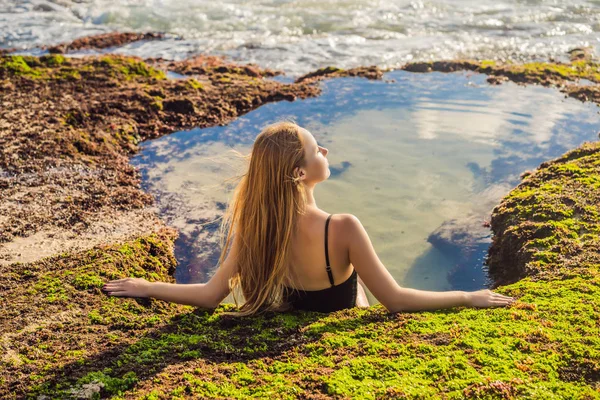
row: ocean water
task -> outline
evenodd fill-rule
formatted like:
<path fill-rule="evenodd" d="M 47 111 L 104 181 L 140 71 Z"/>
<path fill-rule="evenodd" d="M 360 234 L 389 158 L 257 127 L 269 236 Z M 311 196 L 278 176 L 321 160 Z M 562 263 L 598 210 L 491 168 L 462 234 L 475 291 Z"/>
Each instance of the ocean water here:
<path fill-rule="evenodd" d="M 247 154 L 256 136 L 265 125 L 283 118 L 291 118 L 311 132 L 320 144 L 329 149 L 330 177 L 315 187 L 315 198 L 319 207 L 331 213 L 353 213 L 363 222 L 379 257 L 400 285 L 427 290 L 478 290 L 489 285 L 484 260 L 491 238 L 491 230 L 481 227 L 497 203 L 520 182 L 520 174 L 585 142 L 596 140 L 600 118 L 597 105 L 565 97 L 555 89 L 536 86 L 519 86 L 510 82 L 497 86 L 486 84 L 485 75 L 461 72 L 420 74 L 393 70 L 385 74 L 384 81 L 371 81 L 360 78 L 342 78 L 322 81 L 323 94 L 316 98 L 266 104 L 227 125 L 179 132 L 142 143 L 140 152 L 131 162 L 141 170 L 144 189 L 155 195 L 159 214 L 182 234 L 176 243 L 176 256 L 179 262 L 175 275 L 178 283 L 206 282 L 215 271 L 220 253 L 216 232 L 224 206 L 230 198 L 233 183 L 226 179 L 244 172 L 245 164 L 231 154 L 231 149 Z M 451 232 L 470 232 L 472 239 L 447 245 L 431 239 L 444 226 Z M 368 292 L 370 304 L 378 301 Z M 231 295 L 224 302 L 234 302 Z"/>
<path fill-rule="evenodd" d="M 458 58 L 530 60 L 567 59 L 567 51 L 578 46 L 588 46 L 599 52 L 600 0 L 582 0 L 438 0 L 434 1 L 412 0 L 226 0 L 222 1 L 192 0 L 169 1 L 165 0 L 0 0 L 0 48 L 17 47 L 21 53 L 39 53 L 35 46 L 56 44 L 70 41 L 78 37 L 114 31 L 158 31 L 167 33 L 167 40 L 134 43 L 109 51 L 142 56 L 181 59 L 200 53 L 221 54 L 238 61 L 283 70 L 289 75 L 297 76 L 327 65 L 347 68 L 365 65 L 377 65 L 384 68 L 398 66 L 410 61 Z"/>

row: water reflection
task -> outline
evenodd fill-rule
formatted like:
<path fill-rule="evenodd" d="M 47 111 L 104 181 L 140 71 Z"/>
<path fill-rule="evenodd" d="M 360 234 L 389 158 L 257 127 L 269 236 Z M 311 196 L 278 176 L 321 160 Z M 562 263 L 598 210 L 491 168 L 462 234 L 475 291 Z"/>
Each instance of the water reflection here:
<path fill-rule="evenodd" d="M 246 154 L 260 130 L 267 124 L 284 117 L 291 117 L 312 132 L 319 143 L 329 149 L 331 177 L 316 187 L 315 194 L 319 207 L 331 213 L 352 213 L 359 217 L 366 229 L 380 258 L 401 286 L 430 290 L 474 290 L 487 287 L 486 272 L 483 264 L 492 233 L 483 225 L 492 209 L 507 192 L 519 183 L 519 174 L 586 141 L 595 140 L 599 120 L 596 106 L 567 98 L 554 89 L 532 86 L 524 87 L 511 83 L 495 86 L 487 85 L 484 75 L 460 73 L 446 74 L 437 73 L 421 74 L 394 71 L 386 73 L 384 82 L 353 78 L 343 78 L 323 82 L 323 95 L 314 99 L 268 104 L 224 126 L 180 132 L 142 144 L 142 152 L 131 161 L 142 169 L 144 188 L 155 195 L 160 212 L 168 224 L 180 230 L 181 235 L 176 244 L 176 255 L 180 263 L 175 276 L 178 282 L 205 282 L 212 276 L 219 256 L 218 239 L 215 234 L 224 208 L 230 197 L 232 186 L 223 184 L 223 180 L 243 171 L 243 163 L 228 153 L 231 148 Z M 369 293 L 371 304 L 377 302 Z"/>

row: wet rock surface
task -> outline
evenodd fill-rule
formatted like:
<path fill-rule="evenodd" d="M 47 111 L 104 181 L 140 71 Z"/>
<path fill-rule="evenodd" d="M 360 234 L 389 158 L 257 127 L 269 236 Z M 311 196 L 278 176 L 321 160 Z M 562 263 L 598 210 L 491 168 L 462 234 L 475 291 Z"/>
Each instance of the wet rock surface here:
<path fill-rule="evenodd" d="M 270 77 L 283 74 L 283 71 L 267 69 L 262 69 L 255 64 L 240 65 L 229 62 L 224 57 L 208 55 L 199 55 L 189 59 L 178 61 L 167 60 L 162 58 L 157 58 L 145 59 L 146 62 L 159 68 L 185 75 L 204 75 L 208 73 L 224 74 L 223 78 L 228 74 L 243 75 L 256 78 L 263 77 Z"/>
<path fill-rule="evenodd" d="M 105 49 L 105 48 L 122 46 L 128 43 L 144 40 L 156 40 L 164 38 L 164 34 L 151 32 L 145 33 L 123 32 L 111 32 L 109 33 L 79 38 L 69 43 L 62 43 L 54 46 L 46 47 L 42 47 L 42 49 L 46 49 L 53 54 L 63 54 L 72 51 L 87 49 Z"/>
<path fill-rule="evenodd" d="M 300 77 L 295 80 L 296 83 L 305 82 L 314 82 L 329 78 L 344 77 L 363 77 L 368 79 L 381 80 L 385 71 L 376 66 L 372 66 L 368 67 L 360 67 L 349 69 L 342 69 L 335 67 L 326 67 L 313 72 L 311 72 Z"/>

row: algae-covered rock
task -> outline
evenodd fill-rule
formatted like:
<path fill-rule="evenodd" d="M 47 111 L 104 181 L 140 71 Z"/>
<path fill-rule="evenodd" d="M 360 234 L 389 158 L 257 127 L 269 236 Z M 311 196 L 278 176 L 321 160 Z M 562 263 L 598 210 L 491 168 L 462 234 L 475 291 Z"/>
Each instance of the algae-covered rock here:
<path fill-rule="evenodd" d="M 492 223 L 495 239 L 489 251 L 489 272 L 497 285 L 514 282 L 524 277 L 535 279 L 561 279 L 566 276 L 592 273 L 600 268 L 600 142 L 590 142 L 554 160 L 542 163 L 536 171 L 527 175 L 518 187 L 511 191 L 493 211 Z"/>
<path fill-rule="evenodd" d="M 111 47 L 123 46 L 128 43 L 144 40 L 158 40 L 164 38 L 164 34 L 151 32 L 145 33 L 123 32 L 112 32 L 79 38 L 69 43 L 63 43 L 53 46 L 47 48 L 51 54 L 55 54 L 66 53 L 72 51 L 87 49 L 103 49 Z"/>
<path fill-rule="evenodd" d="M 586 79 L 596 82 L 600 82 L 600 63 L 587 59 L 575 59 L 569 63 L 547 62 L 534 62 L 522 64 L 508 63 L 502 63 L 490 60 L 457 60 L 407 63 L 401 69 L 413 72 L 451 72 L 463 70 L 467 70 L 485 73 L 494 76 L 504 76 L 516 82 L 525 83 L 537 83 L 549 85 L 559 85 L 567 81 L 576 81 L 580 79 Z"/>
<path fill-rule="evenodd" d="M 313 83 L 325 79 L 344 77 L 362 77 L 377 80 L 381 80 L 385 71 L 376 66 L 364 67 L 359 67 L 346 70 L 332 66 L 328 66 L 306 74 L 296 79 L 294 83 L 307 82 L 305 83 L 312 82 Z"/>

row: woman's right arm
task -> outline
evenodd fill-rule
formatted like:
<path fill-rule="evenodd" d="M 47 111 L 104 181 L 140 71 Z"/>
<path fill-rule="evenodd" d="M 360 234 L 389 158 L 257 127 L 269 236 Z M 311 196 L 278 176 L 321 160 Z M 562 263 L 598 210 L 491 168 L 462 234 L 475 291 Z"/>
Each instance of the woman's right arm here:
<path fill-rule="evenodd" d="M 358 218 L 351 214 L 344 214 L 343 223 L 343 231 L 347 233 L 347 242 L 350 261 L 367 287 L 380 303 L 392 313 L 402 311 L 422 311 L 449 308 L 458 306 L 481 307 L 490 307 L 507 305 L 515 300 L 511 297 L 505 296 L 486 289 L 474 292 L 456 291 L 447 291 L 443 292 L 427 291 L 401 287 L 396 282 L 387 269 L 378 258 L 367 232 Z"/>

